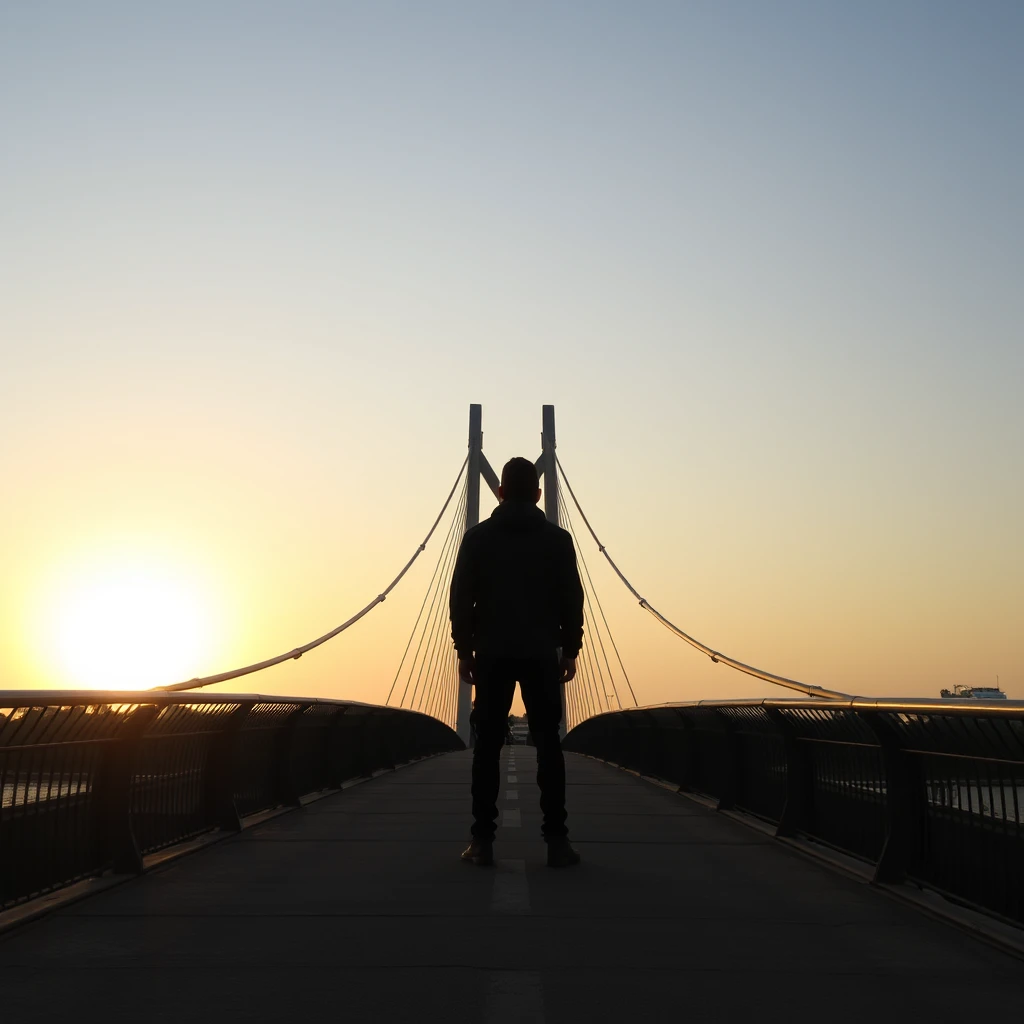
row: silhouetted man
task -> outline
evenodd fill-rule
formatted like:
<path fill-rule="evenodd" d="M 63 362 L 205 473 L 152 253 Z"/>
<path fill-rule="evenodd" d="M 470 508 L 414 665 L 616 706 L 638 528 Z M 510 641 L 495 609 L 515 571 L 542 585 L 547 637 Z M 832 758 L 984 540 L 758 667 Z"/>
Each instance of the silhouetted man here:
<path fill-rule="evenodd" d="M 476 736 L 472 775 L 472 841 L 461 858 L 477 865 L 492 865 L 499 785 L 499 760 L 517 680 L 520 687 L 536 749 L 538 764 L 537 778 L 549 866 L 562 867 L 579 863 L 580 858 L 567 839 L 565 800 L 565 768 L 558 732 L 562 714 L 561 685 L 573 679 L 583 631 L 583 594 L 571 535 L 546 519 L 537 505 L 540 495 L 537 472 L 532 462 L 516 457 L 504 465 L 498 494 L 500 503 L 489 518 L 467 532 L 460 547 L 449 596 L 452 631 L 462 680 L 476 685 Z"/>

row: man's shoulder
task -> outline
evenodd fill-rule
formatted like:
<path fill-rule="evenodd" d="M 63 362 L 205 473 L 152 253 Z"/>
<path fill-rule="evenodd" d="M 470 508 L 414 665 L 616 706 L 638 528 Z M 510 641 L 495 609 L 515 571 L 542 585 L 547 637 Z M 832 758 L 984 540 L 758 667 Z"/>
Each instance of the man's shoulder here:
<path fill-rule="evenodd" d="M 483 545 L 486 547 L 488 543 L 488 539 L 493 533 L 493 526 L 487 519 L 466 530 L 461 541 L 461 549 L 467 553 L 471 552 Z"/>
<path fill-rule="evenodd" d="M 575 558 L 575 542 L 571 533 L 555 523 L 549 521 L 545 521 L 543 529 L 537 533 L 542 547 L 552 555 L 561 558 L 566 557 L 571 553 Z"/>
<path fill-rule="evenodd" d="M 463 538 L 462 544 L 470 546 L 504 534 L 500 525 L 491 518 L 483 520 L 466 531 Z M 560 526 L 545 519 L 539 525 L 539 529 L 528 531 L 535 537 L 566 545 L 573 545 L 573 539 L 571 533 Z"/>
<path fill-rule="evenodd" d="M 573 538 L 570 532 L 562 527 L 549 521 L 545 521 L 545 528 L 549 537 L 562 544 L 573 545 Z"/>
<path fill-rule="evenodd" d="M 463 538 L 463 543 L 470 543 L 479 538 L 487 535 L 493 527 L 489 520 L 484 520 L 465 531 Z"/>

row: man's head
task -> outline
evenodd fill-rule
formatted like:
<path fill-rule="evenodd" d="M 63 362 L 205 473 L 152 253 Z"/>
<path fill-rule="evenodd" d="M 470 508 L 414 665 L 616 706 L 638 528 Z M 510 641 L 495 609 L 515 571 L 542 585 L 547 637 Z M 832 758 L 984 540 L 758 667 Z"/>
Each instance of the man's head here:
<path fill-rule="evenodd" d="M 499 501 L 521 501 L 538 502 L 541 494 L 537 472 L 533 462 L 521 457 L 514 457 L 503 466 L 498 494 Z"/>

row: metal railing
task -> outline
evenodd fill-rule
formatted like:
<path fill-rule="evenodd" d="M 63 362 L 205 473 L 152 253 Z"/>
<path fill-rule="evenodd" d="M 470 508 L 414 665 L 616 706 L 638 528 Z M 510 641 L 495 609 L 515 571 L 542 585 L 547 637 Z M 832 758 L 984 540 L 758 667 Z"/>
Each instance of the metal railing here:
<path fill-rule="evenodd" d="M 158 692 L 0 691 L 0 910 L 104 871 L 139 872 L 144 856 L 216 829 L 240 830 L 243 817 L 278 807 L 300 805 L 305 795 L 341 787 L 343 782 L 423 757 L 464 747 L 454 731 L 437 720 L 413 711 L 351 702 L 264 696 Z"/>
<path fill-rule="evenodd" d="M 724 701 L 666 705 L 612 712 L 586 720 L 567 734 L 563 747 L 714 797 L 720 810 L 744 810 L 776 826 L 776 836 L 809 838 L 870 863 L 875 882 L 911 881 L 1013 922 L 1024 922 L 1024 702 L 877 700 L 857 698 L 843 701 L 785 700 Z"/>

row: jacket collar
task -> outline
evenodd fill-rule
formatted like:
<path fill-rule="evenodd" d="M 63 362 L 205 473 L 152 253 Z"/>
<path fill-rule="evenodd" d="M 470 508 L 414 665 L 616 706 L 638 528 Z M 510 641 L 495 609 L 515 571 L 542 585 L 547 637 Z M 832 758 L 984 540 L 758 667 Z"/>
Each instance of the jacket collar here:
<path fill-rule="evenodd" d="M 508 517 L 518 518 L 523 517 L 530 517 L 540 520 L 546 519 L 543 512 L 533 501 L 515 500 L 506 500 L 498 505 L 491 514 L 492 518 L 502 519 Z"/>

